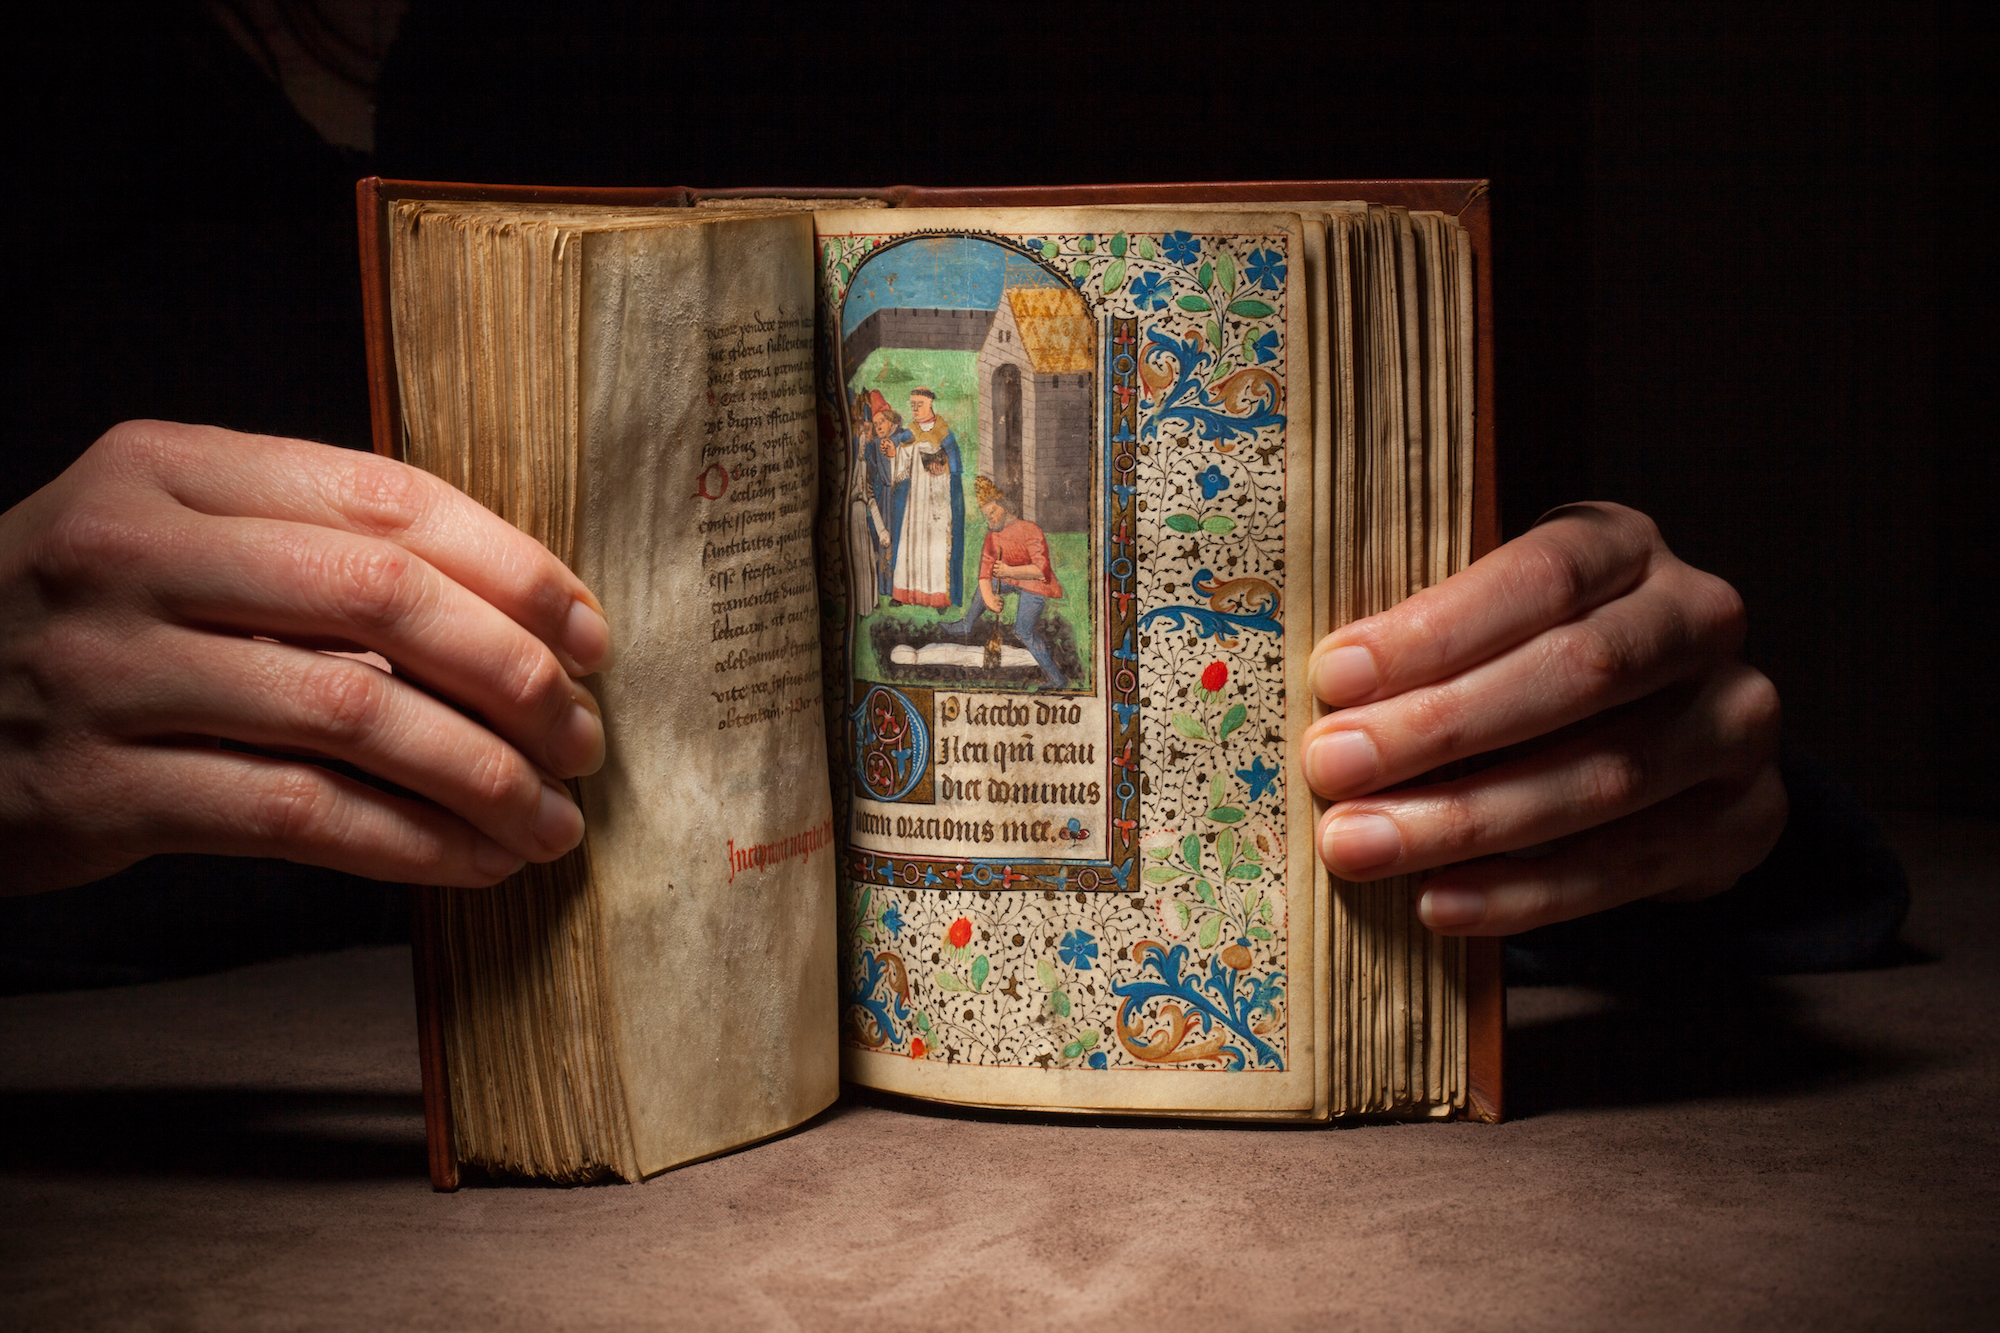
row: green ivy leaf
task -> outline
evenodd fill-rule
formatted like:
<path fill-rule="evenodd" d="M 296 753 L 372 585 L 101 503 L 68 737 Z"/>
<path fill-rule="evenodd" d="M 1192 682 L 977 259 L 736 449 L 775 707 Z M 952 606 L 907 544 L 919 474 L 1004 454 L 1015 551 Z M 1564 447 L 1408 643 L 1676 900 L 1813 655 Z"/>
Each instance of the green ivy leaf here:
<path fill-rule="evenodd" d="M 1175 531 L 1185 533 L 1192 533 L 1200 530 L 1200 522 L 1194 515 L 1185 513 L 1178 513 L 1167 516 L 1164 522 L 1169 528 Z"/>
<path fill-rule="evenodd" d="M 1101 1039 L 1101 1033 L 1095 1029 L 1084 1029 L 1077 1034 L 1077 1044 L 1086 1051 L 1096 1046 Z"/>
<path fill-rule="evenodd" d="M 1063 1047 L 1061 1051 L 1061 1059 L 1075 1059 L 1083 1053 L 1084 1047 L 1082 1043 L 1077 1041 L 1072 1041 Z"/>
<path fill-rule="evenodd" d="M 1079 259 L 1073 263 L 1071 270 L 1074 281 L 1080 284 L 1088 277 L 1090 265 L 1087 260 Z"/>
<path fill-rule="evenodd" d="M 1108 296 L 1122 285 L 1125 279 L 1127 268 L 1125 260 L 1120 258 L 1113 260 L 1106 270 L 1102 279 L 1104 293 Z"/>
<path fill-rule="evenodd" d="M 1218 857 L 1224 869 L 1225 875 L 1235 861 L 1235 836 L 1233 830 L 1224 830 L 1218 837 L 1216 845 Z"/>
<path fill-rule="evenodd" d="M 1253 880 L 1264 874 L 1264 868 L 1257 863 L 1246 861 L 1231 868 L 1228 874 L 1230 878 L 1242 880 Z M 1211 811 L 1210 818 L 1220 818 L 1219 812 Z M 1241 818 L 1242 811 L 1235 811 L 1236 818 Z"/>
<path fill-rule="evenodd" d="M 1155 258 L 1156 252 L 1155 247 L 1149 236 L 1140 236 L 1138 243 L 1140 259 L 1149 261 Z"/>
<path fill-rule="evenodd" d="M 1205 335 L 1212 349 L 1219 352 L 1222 346 L 1223 336 L 1220 324 L 1216 320 L 1210 319 L 1205 326 Z M 1204 309 L 1210 308 L 1204 305 Z"/>
<path fill-rule="evenodd" d="M 1175 712 L 1171 717 L 1171 724 L 1178 733 L 1190 739 L 1206 742 L 1210 740 L 1207 730 L 1201 722 L 1186 712 Z"/>
<path fill-rule="evenodd" d="M 868 919 L 872 896 L 872 887 L 865 889 L 856 910 L 857 918 L 864 921 Z"/>
<path fill-rule="evenodd" d="M 1273 920 L 1273 911 L 1270 900 L 1267 896 L 1259 905 L 1259 918 L 1268 923 Z"/>
<path fill-rule="evenodd" d="M 1146 849 L 1146 855 L 1153 858 L 1164 860 L 1169 858 L 1172 854 L 1172 847 L 1158 847 Z"/>
<path fill-rule="evenodd" d="M 1265 941 L 1270 941 L 1273 937 L 1272 933 L 1260 926 L 1252 926 L 1247 933 L 1253 938 Z"/>
<path fill-rule="evenodd" d="M 1037 983 L 1046 991 L 1055 991 L 1058 986 L 1058 975 L 1054 966 L 1046 957 L 1037 959 L 1036 968 Z"/>
<path fill-rule="evenodd" d="M 1085 254 L 1092 254 L 1096 247 L 1095 235 L 1086 234 L 1080 238 L 1079 249 Z"/>
<path fill-rule="evenodd" d="M 1211 533 L 1221 535 L 1234 530 L 1237 525 L 1235 521 L 1227 516 L 1218 514 L 1209 516 L 1203 519 L 1201 523 L 1202 529 Z"/>
<path fill-rule="evenodd" d="M 1246 895 L 1244 901 L 1244 910 L 1246 920 L 1254 914 L 1255 908 L 1260 897 L 1260 890 L 1254 887 Z"/>
<path fill-rule="evenodd" d="M 1227 293 L 1233 293 L 1236 283 L 1237 275 L 1233 258 L 1228 252 L 1224 251 L 1218 256 L 1218 268 L 1222 281 L 1223 290 Z"/>
<path fill-rule="evenodd" d="M 1221 806 L 1225 789 L 1223 776 L 1219 770 L 1211 778 L 1209 789 L 1209 805 L 1212 807 Z"/>
<path fill-rule="evenodd" d="M 1052 1010 L 1058 1017 L 1067 1017 L 1071 1014 L 1072 1008 L 1070 999 L 1064 991 L 1058 989 L 1050 993 L 1049 1001 Z"/>
<path fill-rule="evenodd" d="M 1227 311 L 1232 314 L 1248 318 L 1260 318 L 1274 313 L 1274 307 L 1262 301 L 1246 298 L 1233 301 L 1227 306 Z"/>
<path fill-rule="evenodd" d="M 1191 920 L 1192 914 L 1191 908 L 1185 903 L 1178 900 L 1174 903 L 1181 927 L 1184 931 Z"/>
<path fill-rule="evenodd" d="M 1198 895 L 1205 904 L 1213 908 L 1219 908 L 1213 887 L 1206 879 L 1198 879 L 1194 886 Z"/>
<path fill-rule="evenodd" d="M 1178 298 L 1176 304 L 1184 310 L 1193 313 L 1211 311 L 1213 307 L 1209 300 L 1202 296 L 1196 295 L 1187 295 Z"/>
<path fill-rule="evenodd" d="M 1219 912 L 1210 915 L 1205 921 L 1198 935 L 1197 942 L 1202 949 L 1212 948 L 1219 939 L 1224 919 Z"/>
<path fill-rule="evenodd" d="M 1169 866 L 1155 866 L 1146 868 L 1143 873 L 1143 877 L 1147 882 L 1159 884 L 1169 883 L 1185 876 L 1188 872 Z"/>
<path fill-rule="evenodd" d="M 1058 243 L 1052 239 L 1044 239 L 1040 246 L 1043 257 L 1047 260 L 1052 261 L 1057 258 L 1060 251 Z"/>
<path fill-rule="evenodd" d="M 1214 276 L 1214 263 L 1205 260 L 1198 269 L 1198 284 L 1205 289 L 1212 285 Z"/>
<path fill-rule="evenodd" d="M 1240 700 L 1227 711 L 1219 726 L 1218 736 L 1225 739 L 1233 731 L 1241 727 L 1247 718 L 1247 708 Z"/>
<path fill-rule="evenodd" d="M 864 943 L 873 943 L 878 938 L 871 924 L 863 923 L 857 927 L 855 934 L 857 940 Z"/>
<path fill-rule="evenodd" d="M 975 957 L 971 967 L 971 989 L 976 992 L 981 991 L 990 972 L 990 959 L 984 954 Z"/>
<path fill-rule="evenodd" d="M 1127 234 L 1121 231 L 1113 236 L 1109 244 L 1109 248 L 1114 257 L 1124 258 L 1127 250 L 1128 242 Z"/>
<path fill-rule="evenodd" d="M 934 975 L 934 982 L 941 989 L 947 991 L 964 991 L 968 989 L 964 982 L 948 972 L 940 971 Z"/>
<path fill-rule="evenodd" d="M 1180 850 L 1187 865 L 1192 869 L 1198 869 L 1201 865 L 1201 854 L 1200 841 L 1197 835 L 1191 833 L 1183 839 Z"/>
<path fill-rule="evenodd" d="M 1239 808 L 1218 806 L 1207 811 L 1207 817 L 1218 822 L 1229 824 L 1239 822 L 1245 818 L 1245 811 Z"/>
<path fill-rule="evenodd" d="M 927 1036 L 932 1035 L 933 1031 L 930 1021 L 926 1012 L 920 1010 L 915 1017 L 916 1022 L 921 1031 Z"/>

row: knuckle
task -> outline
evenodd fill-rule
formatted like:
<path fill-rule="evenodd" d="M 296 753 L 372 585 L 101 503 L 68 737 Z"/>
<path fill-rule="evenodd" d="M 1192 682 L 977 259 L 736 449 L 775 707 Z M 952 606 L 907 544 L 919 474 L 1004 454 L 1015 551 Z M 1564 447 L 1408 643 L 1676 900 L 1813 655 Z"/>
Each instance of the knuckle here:
<path fill-rule="evenodd" d="M 524 634 L 502 672 L 501 697 L 510 709 L 522 715 L 556 712 L 560 704 L 568 703 L 573 698 L 567 675 L 549 652 L 539 642 Z"/>
<path fill-rule="evenodd" d="M 1740 678 L 1733 682 L 1724 703 L 1723 718 L 1725 744 L 1745 752 L 1758 762 L 1766 761 L 1776 753 L 1782 724 L 1782 705 L 1776 685 L 1764 673 L 1746 667 Z"/>
<path fill-rule="evenodd" d="M 482 747 L 482 752 L 474 758 L 466 776 L 466 791 L 473 803 L 480 809 L 502 809 L 522 805 L 522 792 L 531 788 L 530 801 L 539 790 L 539 783 L 534 781 L 525 764 L 510 748 L 497 742 Z"/>
<path fill-rule="evenodd" d="M 289 848 L 319 841 L 329 830 L 338 798 L 330 782 L 308 765 L 286 765 L 272 773 L 256 802 L 253 817 L 257 831 L 276 846 Z"/>
<path fill-rule="evenodd" d="M 1650 767 L 1641 754 L 1628 747 L 1616 747 L 1593 755 L 1583 767 L 1579 777 L 1581 802 L 1587 807 L 1601 812 L 1621 811 L 1642 803 L 1649 787 Z"/>
<path fill-rule="evenodd" d="M 1429 844 L 1427 851 L 1448 862 L 1462 861 L 1480 853 L 1487 834 L 1486 822 L 1474 801 L 1463 793 L 1454 793 L 1439 800 L 1426 815 L 1424 841 Z"/>
<path fill-rule="evenodd" d="M 344 617 L 364 629 L 382 632 L 391 629 L 408 616 L 421 596 L 421 580 L 415 576 L 414 558 L 399 548 L 384 542 L 365 542 L 353 545 L 342 544 L 325 554 L 324 580 Z"/>
<path fill-rule="evenodd" d="M 110 505 L 86 502 L 66 507 L 43 532 L 35 562 L 39 575 L 51 588 L 73 588 L 93 585 L 152 557 L 158 548 L 157 534 L 147 534 L 143 526 Z"/>
<path fill-rule="evenodd" d="M 1435 763 L 1461 756 L 1466 749 L 1468 721 L 1463 703 L 1455 691 L 1445 688 L 1435 688 L 1418 692 L 1396 701 L 1396 709 L 1401 715 L 1401 729 Z M 1374 732 L 1385 768 L 1395 766 L 1393 757 L 1382 745 L 1380 730 Z"/>
<path fill-rule="evenodd" d="M 333 658 L 325 658 L 313 665 L 299 685 L 298 697 L 305 710 L 305 724 L 316 737 L 334 746 L 353 747 L 364 741 L 379 725 L 384 705 L 384 695 L 379 671 Z"/>
<path fill-rule="evenodd" d="M 1616 694 L 1623 682 L 1630 678 L 1638 665 L 1634 646 L 1626 635 L 1603 619 L 1569 625 L 1555 635 L 1551 647 L 1555 666 L 1568 690 L 1586 704 L 1594 704 Z"/>
<path fill-rule="evenodd" d="M 406 532 L 419 525 L 431 508 L 432 496 L 427 475 L 394 460 L 356 454 L 342 471 L 339 481 L 338 505 L 355 525 L 379 537 Z"/>

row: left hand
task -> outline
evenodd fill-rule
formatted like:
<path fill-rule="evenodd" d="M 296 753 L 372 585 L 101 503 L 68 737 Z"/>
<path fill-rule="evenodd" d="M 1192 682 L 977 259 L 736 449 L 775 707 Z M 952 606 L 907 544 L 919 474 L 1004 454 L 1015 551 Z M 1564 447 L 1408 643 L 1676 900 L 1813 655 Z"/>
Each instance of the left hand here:
<path fill-rule="evenodd" d="M 1507 935 L 1647 897 L 1693 899 L 1723 891 L 1766 857 L 1786 822 L 1787 801 L 1776 763 L 1780 703 L 1771 681 L 1739 659 L 1746 624 L 1741 599 L 1727 583 L 1677 560 L 1646 516 L 1616 504 L 1569 505 L 1461 573 L 1387 611 L 1342 627 L 1316 647 L 1309 672 L 1316 696 L 1339 709 L 1308 727 L 1300 747 L 1307 780 L 1331 805 L 1318 829 L 1321 859 L 1343 879 L 1367 880 L 1439 868 L 1426 879 L 1418 911 L 1427 926 L 1447 935 Z M 1481 756 L 1494 761 L 1468 776 L 1389 791 L 1444 765 Z"/>

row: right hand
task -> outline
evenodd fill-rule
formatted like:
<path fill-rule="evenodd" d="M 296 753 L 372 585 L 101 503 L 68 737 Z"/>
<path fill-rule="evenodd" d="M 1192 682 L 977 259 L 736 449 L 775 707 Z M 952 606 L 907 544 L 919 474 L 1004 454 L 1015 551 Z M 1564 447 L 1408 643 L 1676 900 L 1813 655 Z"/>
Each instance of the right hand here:
<path fill-rule="evenodd" d="M 1001 597 L 993 588 L 990 583 L 982 582 L 979 587 L 982 599 L 988 610 L 999 615 L 1003 610 L 1004 604 Z"/>
<path fill-rule="evenodd" d="M 9 863 L 3 891 L 24 892 L 86 882 L 163 851 L 275 856 L 379 878 L 445 885 L 491 885 L 528 861 L 552 861 L 581 841 L 582 815 L 557 780 L 594 771 L 604 760 L 604 732 L 593 696 L 573 680 L 603 664 L 610 636 L 596 599 L 549 551 L 442 481 L 387 458 L 308 443 L 156 421 L 116 426 L 50 485 L 0 517 L 0 842 Z M 339 758 L 415 794 L 393 796 L 313 764 L 219 747 L 223 738 L 276 752 Z M 372 652 L 394 664 L 395 675 L 333 651 Z"/>

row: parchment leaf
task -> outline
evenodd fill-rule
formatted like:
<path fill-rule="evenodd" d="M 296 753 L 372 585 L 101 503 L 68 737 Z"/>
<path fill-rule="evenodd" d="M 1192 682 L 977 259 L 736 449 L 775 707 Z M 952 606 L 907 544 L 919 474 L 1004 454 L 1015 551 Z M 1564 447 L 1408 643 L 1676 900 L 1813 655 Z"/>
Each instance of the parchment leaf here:
<path fill-rule="evenodd" d="M 1209 515 L 1201 521 L 1201 528 L 1213 534 L 1225 534 L 1236 529 L 1236 521 L 1225 515 Z"/>
<path fill-rule="evenodd" d="M 1206 312 L 1214 308 L 1207 298 L 1197 295 L 1186 295 L 1176 299 L 1176 304 L 1182 309 L 1192 313 Z"/>
<path fill-rule="evenodd" d="M 1273 909 L 1268 896 L 1259 903 L 1259 917 L 1268 924 L 1273 918 Z"/>
<path fill-rule="evenodd" d="M 1172 847 L 1157 847 L 1146 849 L 1146 855 L 1153 858 L 1163 860 L 1168 859 L 1172 853 Z"/>
<path fill-rule="evenodd" d="M 1228 873 L 1230 878 L 1242 880 L 1253 880 L 1261 876 L 1264 872 L 1264 867 L 1255 862 L 1245 861 L 1231 868 Z M 1211 812 L 1211 817 L 1219 817 L 1218 812 Z M 1237 817 L 1241 818 L 1241 812 L 1236 810 Z"/>
<path fill-rule="evenodd" d="M 1216 847 L 1219 859 L 1226 873 L 1235 861 L 1235 836 L 1233 830 L 1225 830 L 1218 836 Z"/>
<path fill-rule="evenodd" d="M 1247 707 L 1239 701 L 1227 711 L 1219 726 L 1218 732 L 1219 738 L 1225 738 L 1233 731 L 1242 726 L 1247 717 Z"/>
<path fill-rule="evenodd" d="M 1044 259 L 1051 261 L 1056 259 L 1061 250 L 1058 244 L 1054 239 L 1044 239 L 1040 246 Z"/>
<path fill-rule="evenodd" d="M 990 959 L 984 954 L 975 957 L 971 967 L 971 989 L 976 992 L 983 990 L 984 983 L 990 973 Z"/>
<path fill-rule="evenodd" d="M 1092 254 L 1096 247 L 1095 235 L 1087 234 L 1080 238 L 1079 249 L 1085 254 Z"/>
<path fill-rule="evenodd" d="M 1220 325 L 1216 320 L 1212 319 L 1205 324 L 1205 335 L 1211 347 L 1218 352 L 1222 349 L 1223 333 Z"/>
<path fill-rule="evenodd" d="M 1249 935 L 1254 938 L 1265 941 L 1270 941 L 1273 937 L 1272 933 L 1260 926 L 1252 926 L 1249 930 Z"/>
<path fill-rule="evenodd" d="M 1071 1002 L 1066 992 L 1058 989 L 1051 993 L 1049 998 L 1052 1011 L 1059 1017 L 1068 1017 L 1071 1013 Z"/>
<path fill-rule="evenodd" d="M 1082 1050 L 1088 1050 L 1096 1046 L 1101 1039 L 1101 1033 L 1095 1029 L 1084 1029 L 1077 1034 L 1077 1042 Z"/>
<path fill-rule="evenodd" d="M 1121 231 L 1113 236 L 1109 244 L 1109 248 L 1114 257 L 1124 258 L 1127 250 L 1128 242 L 1127 234 Z"/>
<path fill-rule="evenodd" d="M 1124 282 L 1127 268 L 1125 260 L 1119 258 L 1113 260 L 1106 270 L 1103 277 L 1103 290 L 1106 296 L 1117 290 Z"/>
<path fill-rule="evenodd" d="M 1219 806 L 1211 809 L 1207 813 L 1207 817 L 1218 822 L 1229 824 L 1239 822 L 1245 818 L 1245 811 L 1240 808 Z"/>
<path fill-rule="evenodd" d="M 1171 724 L 1178 733 L 1191 739 L 1207 742 L 1210 738 L 1205 726 L 1191 715 L 1185 712 L 1175 712 L 1171 717 Z"/>
<path fill-rule="evenodd" d="M 1138 241 L 1138 247 L 1140 258 L 1149 261 L 1155 258 L 1156 252 L 1155 247 L 1149 236 L 1141 236 Z"/>
<path fill-rule="evenodd" d="M 1045 990 L 1054 991 L 1058 985 L 1058 977 L 1055 967 L 1046 957 L 1037 959 L 1036 970 L 1037 983 Z"/>
<path fill-rule="evenodd" d="M 1209 803 L 1211 807 L 1221 806 L 1225 789 L 1223 776 L 1219 770 L 1211 778 L 1209 789 Z"/>
<path fill-rule="evenodd" d="M 944 971 L 938 971 L 934 977 L 934 981 L 938 988 L 947 991 L 963 991 L 967 990 L 966 984 L 952 974 Z"/>
<path fill-rule="evenodd" d="M 1197 835 L 1191 833 L 1184 838 L 1181 845 L 1181 851 L 1185 862 L 1192 869 L 1198 869 L 1201 865 L 1201 856 L 1200 841 Z"/>
<path fill-rule="evenodd" d="M 1200 521 L 1194 515 L 1186 513 L 1170 514 L 1164 521 L 1166 525 L 1172 530 L 1184 533 L 1192 533 L 1201 529 Z"/>
<path fill-rule="evenodd" d="M 1088 261 L 1083 259 L 1078 259 L 1073 264 L 1071 269 L 1073 280 L 1080 284 L 1086 279 L 1089 273 L 1090 265 Z"/>
<path fill-rule="evenodd" d="M 1194 886 L 1198 895 L 1204 903 L 1211 907 L 1219 907 L 1213 887 L 1206 879 L 1199 879 Z"/>
<path fill-rule="evenodd" d="M 932 1026 L 926 1012 L 920 1011 L 915 1016 L 916 1022 L 921 1031 L 927 1036 L 932 1035 Z"/>
<path fill-rule="evenodd" d="M 1081 1055 L 1085 1049 L 1082 1043 L 1078 1041 L 1072 1041 L 1063 1047 L 1060 1054 L 1062 1059 L 1074 1059 Z"/>
<path fill-rule="evenodd" d="M 1192 909 L 1185 903 L 1177 900 L 1174 905 L 1176 909 L 1181 928 L 1185 930 L 1192 918 Z"/>
<path fill-rule="evenodd" d="M 1225 292 L 1233 292 L 1236 282 L 1237 275 L 1233 257 L 1225 250 L 1218 258 L 1218 269 Z"/>
<path fill-rule="evenodd" d="M 1197 937 L 1197 943 L 1202 949 L 1212 948 L 1217 942 L 1220 936 L 1224 918 L 1218 913 L 1213 913 L 1206 919 Z"/>
<path fill-rule="evenodd" d="M 1274 313 L 1274 307 L 1259 300 L 1245 298 L 1232 301 L 1227 307 L 1229 313 L 1248 318 L 1260 318 Z"/>
<path fill-rule="evenodd" d="M 1214 263 L 1204 260 L 1198 271 L 1198 284 L 1205 289 L 1212 285 L 1214 277 Z"/>
<path fill-rule="evenodd" d="M 1147 882 L 1159 884 L 1168 883 L 1183 877 L 1188 873 L 1170 866 L 1153 866 L 1145 869 L 1142 876 Z"/>

